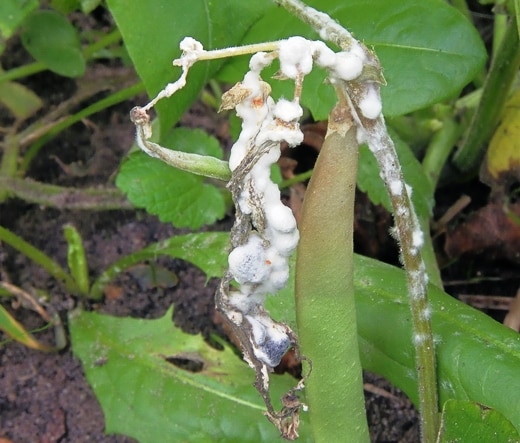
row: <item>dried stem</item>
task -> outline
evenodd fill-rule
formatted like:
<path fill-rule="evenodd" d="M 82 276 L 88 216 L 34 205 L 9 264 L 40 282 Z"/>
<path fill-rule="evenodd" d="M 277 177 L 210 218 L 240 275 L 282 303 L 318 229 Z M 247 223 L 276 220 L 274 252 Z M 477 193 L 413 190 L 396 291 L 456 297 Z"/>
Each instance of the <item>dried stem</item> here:
<path fill-rule="evenodd" d="M 383 180 L 388 189 L 393 208 L 395 223 L 395 235 L 400 245 L 401 259 L 406 272 L 410 307 L 412 317 L 413 333 L 413 341 L 416 352 L 416 367 L 419 390 L 419 409 L 421 413 L 421 433 L 423 442 L 436 442 L 439 423 L 438 414 L 438 402 L 435 357 L 435 346 L 430 321 L 431 311 L 427 298 L 427 275 L 421 253 L 424 235 L 419 225 L 410 197 L 411 191 L 404 181 L 393 142 L 388 134 L 383 117 L 379 117 L 370 127 L 366 127 L 368 143 L 378 162 Z"/>

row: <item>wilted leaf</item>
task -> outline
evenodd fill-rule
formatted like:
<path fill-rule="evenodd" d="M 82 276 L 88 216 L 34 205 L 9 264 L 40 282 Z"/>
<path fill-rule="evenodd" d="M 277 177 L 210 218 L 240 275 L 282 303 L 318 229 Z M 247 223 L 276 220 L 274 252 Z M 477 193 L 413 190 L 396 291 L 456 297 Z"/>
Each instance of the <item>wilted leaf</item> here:
<path fill-rule="evenodd" d="M 55 350 L 55 348 L 42 343 L 37 340 L 25 329 L 23 325 L 10 315 L 8 311 L 0 304 L 0 329 L 13 339 L 30 348 L 47 352 Z"/>
<path fill-rule="evenodd" d="M 204 178 L 187 172 L 181 171 L 141 152 L 135 152 L 124 162 L 117 177 L 116 184 L 126 194 L 131 202 L 138 207 L 144 207 L 149 213 L 158 215 L 161 221 L 173 223 L 177 227 L 186 227 L 197 229 L 204 225 L 213 223 L 225 215 L 225 204 L 223 194 L 215 186 L 205 183 Z M 209 155 L 215 157 L 221 158 L 222 154 L 218 141 L 214 138 L 199 130 L 191 130 L 184 128 L 179 128 L 172 131 L 165 140 L 166 145 L 180 151 Z"/>
<path fill-rule="evenodd" d="M 69 77 L 76 77 L 80 76 L 85 72 L 86 64 L 81 48 L 78 34 L 76 30 L 66 18 L 56 12 L 48 10 L 39 10 L 28 16 L 23 25 L 22 42 L 27 51 L 37 60 L 45 64 L 47 68 L 61 75 Z"/>
<path fill-rule="evenodd" d="M 510 204 L 506 207 L 501 203 L 491 203 L 471 214 L 463 223 L 447 232 L 444 250 L 449 257 L 454 258 L 467 254 L 485 255 L 489 260 L 496 260 L 505 259 L 516 263 L 520 263 L 520 222 L 520 203 Z"/>
<path fill-rule="evenodd" d="M 464 401 L 448 400 L 444 405 L 443 410 L 441 428 L 438 443 L 465 442 L 519 442 L 520 436 L 514 426 L 501 414 L 495 410 L 491 409 L 479 404 L 469 401 Z"/>
<path fill-rule="evenodd" d="M 504 110 L 501 122 L 490 142 L 481 174 L 481 179 L 493 188 L 493 193 L 498 196 L 499 201 L 508 192 L 508 188 L 511 183 L 520 181 L 520 91 L 519 89 L 506 104 Z"/>
<path fill-rule="evenodd" d="M 219 351 L 210 347 L 200 336 L 186 334 L 172 324 L 170 311 L 162 319 L 150 320 L 110 317 L 94 313 L 76 312 L 70 316 L 70 325 L 74 352 L 81 360 L 88 379 L 98 398 L 105 414 L 107 433 L 122 433 L 138 439 L 140 443 L 173 442 L 245 442 L 278 441 L 278 432 L 263 415 L 264 404 L 253 386 L 254 372 L 229 348 Z M 277 405 L 280 396 L 294 385 L 295 380 L 287 376 L 273 376 L 273 399 Z M 304 422 L 300 428 L 300 441 L 309 442 L 309 426 Z M 196 372 L 181 368 L 187 366 Z"/>

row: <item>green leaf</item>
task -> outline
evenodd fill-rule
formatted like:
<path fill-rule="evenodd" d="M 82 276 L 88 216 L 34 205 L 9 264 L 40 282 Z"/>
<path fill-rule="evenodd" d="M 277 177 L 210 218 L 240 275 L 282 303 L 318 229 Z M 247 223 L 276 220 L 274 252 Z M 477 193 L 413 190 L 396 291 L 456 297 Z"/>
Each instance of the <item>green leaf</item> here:
<path fill-rule="evenodd" d="M 424 107 L 457 94 L 473 78 L 485 61 L 486 51 L 476 30 L 459 12 L 441 0 L 357 0 L 340 3 L 336 0 L 310 0 L 308 4 L 331 15 L 369 47 L 373 48 L 380 59 L 388 85 L 382 88 L 383 110 L 386 116 L 401 115 Z M 286 38 L 295 34 L 317 39 L 317 35 L 308 27 L 279 7 L 272 7 L 250 30 L 242 43 L 248 43 Z M 316 119 L 325 119 L 335 100 L 332 88 L 323 82 L 325 72 L 317 75 L 308 76 L 305 80 L 302 101 L 311 111 Z M 246 70 L 246 60 L 237 60 L 228 64 L 219 75 L 221 79 L 231 82 L 238 81 Z M 285 82 L 286 87 L 277 81 L 274 90 L 277 94 L 292 95 L 290 82 Z"/>
<path fill-rule="evenodd" d="M 11 37 L 21 24 L 26 17 L 35 9 L 39 6 L 39 0 L 2 0 L 0 3 L 0 40 L 6 40 Z"/>
<path fill-rule="evenodd" d="M 469 401 L 462 401 L 448 400 L 443 407 L 442 420 L 441 428 L 438 443 L 463 442 L 480 442 L 484 443 L 505 442 L 516 442 L 520 441 L 520 436 L 512 424 L 501 414 L 495 410 L 486 407 Z"/>
<path fill-rule="evenodd" d="M 27 331 L 22 324 L 21 324 L 14 318 L 11 315 L 1 304 L 0 307 L 0 330 L 4 332 L 13 339 L 32 349 L 49 352 L 57 349 L 40 342 L 33 337 L 32 334 Z"/>
<path fill-rule="evenodd" d="M 0 101 L 18 120 L 23 120 L 29 117 L 42 107 L 43 103 L 41 99 L 32 91 L 24 85 L 14 82 L 2 82 L 0 85 Z"/>
<path fill-rule="evenodd" d="M 458 301 L 434 286 L 429 285 L 429 297 L 432 313 L 432 329 L 436 339 L 437 366 L 440 399 L 442 403 L 449 399 L 470 400 L 500 411 L 519 431 L 520 427 L 520 404 L 512 392 L 520 391 L 520 335 L 480 312 Z M 410 314 L 407 300 L 406 279 L 403 270 L 358 255 L 355 262 L 356 305 L 361 358 L 364 368 L 380 374 L 404 391 L 417 404 L 418 398 Z"/>
<path fill-rule="evenodd" d="M 172 60 L 180 56 L 179 42 L 186 36 L 190 36 L 202 42 L 205 48 L 210 49 L 235 45 L 258 17 L 267 1 L 259 2 L 245 2 L 241 0 L 220 0 L 216 2 L 205 0 L 193 0 L 188 3 L 184 0 L 129 0 L 108 0 L 107 4 L 122 34 L 126 47 L 138 73 L 145 85 L 149 95 L 153 97 L 169 83 L 178 79 L 181 69 L 172 66 Z M 187 86 L 172 99 L 161 101 L 157 106 L 162 130 L 166 131 L 175 123 L 195 99 L 206 82 L 224 62 L 220 61 L 211 63 L 203 62 L 196 65 L 189 73 Z"/>
<path fill-rule="evenodd" d="M 39 10 L 28 16 L 24 23 L 24 28 L 22 34 L 22 43 L 29 53 L 38 61 L 43 63 L 52 71 L 64 76 L 71 77 L 76 77 L 80 76 L 85 72 L 86 64 L 81 48 L 78 34 L 76 30 L 66 18 L 56 12 L 47 10 Z"/>
<path fill-rule="evenodd" d="M 253 387 L 254 373 L 228 346 L 219 351 L 207 345 L 201 337 L 187 334 L 174 327 L 171 320 L 172 312 L 157 320 L 146 320 L 110 317 L 94 313 L 78 312 L 71 315 L 69 321 L 74 352 L 81 360 L 88 380 L 96 394 L 105 414 L 107 433 L 121 433 L 133 437 L 141 443 L 172 442 L 244 442 L 279 441 L 278 432 L 263 415 L 264 406 L 260 397 Z M 287 376 L 273 376 L 273 398 L 278 405 L 278 398 L 294 385 L 295 380 Z M 300 429 L 301 441 L 309 443 L 308 424 L 304 422 Z M 175 362 L 189 363 L 199 371 L 193 372 L 177 366 Z"/>
<path fill-rule="evenodd" d="M 101 4 L 102 0 L 80 0 L 81 6 L 82 11 L 86 14 L 89 14 Z"/>
<path fill-rule="evenodd" d="M 520 390 L 520 335 L 473 308 L 458 301 L 435 286 L 429 285 L 429 296 L 432 309 L 432 325 L 437 344 L 437 349 L 440 398 L 443 403 L 449 399 L 470 400 L 493 408 L 505 416 L 520 431 L 520 404 L 512 393 Z M 358 331 L 362 363 L 364 368 L 380 374 L 404 391 L 417 404 L 417 385 L 415 373 L 415 363 L 410 314 L 407 297 L 406 278 L 403 270 L 366 257 L 354 255 L 354 277 Z M 289 287 L 267 298 L 266 305 L 273 318 L 287 322 L 293 328 L 295 324 L 294 288 L 292 278 Z M 215 249 L 211 256 L 224 264 L 226 260 L 226 250 L 222 248 L 220 259 Z M 199 265 L 203 271 L 205 266 Z"/>
<path fill-rule="evenodd" d="M 78 9 L 79 9 L 79 0 L 51 0 L 51 7 L 62 14 L 66 15 Z"/>
<path fill-rule="evenodd" d="M 173 223 L 176 227 L 186 227 L 197 229 L 206 224 L 211 224 L 225 215 L 225 204 L 223 194 L 214 186 L 205 183 L 203 177 L 178 170 L 164 163 L 141 152 L 132 153 L 123 164 L 115 182 L 119 188 L 128 195 L 131 202 L 138 207 L 144 207 L 149 213 L 158 215 L 161 221 Z M 168 135 L 165 144 L 181 151 L 208 155 L 221 158 L 222 152 L 217 140 L 200 130 L 190 130 L 186 128 L 177 128 Z"/>
<path fill-rule="evenodd" d="M 64 228 L 65 237 L 68 245 L 67 256 L 68 265 L 72 276 L 76 284 L 81 295 L 87 295 L 89 291 L 89 279 L 87 261 L 82 239 L 78 231 L 71 225 L 66 225 Z"/>

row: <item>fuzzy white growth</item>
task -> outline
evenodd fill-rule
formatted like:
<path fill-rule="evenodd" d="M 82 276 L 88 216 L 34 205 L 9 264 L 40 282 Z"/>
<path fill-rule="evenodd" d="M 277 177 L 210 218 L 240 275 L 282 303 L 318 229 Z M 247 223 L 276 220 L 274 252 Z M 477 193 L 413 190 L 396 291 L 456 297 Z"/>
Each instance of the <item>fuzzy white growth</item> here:
<path fill-rule="evenodd" d="M 277 366 L 290 345 L 290 340 L 287 333 L 287 327 L 275 322 L 267 315 L 257 315 L 253 316 L 245 316 L 251 326 L 255 346 L 254 347 L 255 357 L 270 367 Z"/>
<path fill-rule="evenodd" d="M 360 58 L 357 54 L 352 51 L 347 52 L 341 52 L 336 54 L 336 58 L 334 66 L 332 68 L 332 72 L 334 76 L 342 80 L 349 81 L 356 79 L 362 73 L 363 65 L 364 60 Z"/>
<path fill-rule="evenodd" d="M 310 42 L 315 61 L 317 65 L 323 68 L 328 69 L 332 69 L 336 61 L 336 53 L 329 48 L 326 44 L 321 41 L 313 41 L 315 42 Z"/>
<path fill-rule="evenodd" d="M 412 236 L 412 245 L 413 247 L 418 249 L 422 247 L 424 243 L 424 234 L 422 230 L 417 226 L 415 230 L 413 231 Z"/>
<path fill-rule="evenodd" d="M 378 117 L 381 113 L 382 109 L 382 104 L 378 87 L 373 84 L 367 86 L 367 90 L 362 99 L 360 100 L 359 105 L 361 111 L 364 116 L 369 119 L 374 119 Z"/>
<path fill-rule="evenodd" d="M 241 312 L 251 331 L 251 343 L 255 358 L 269 367 L 277 366 L 291 343 L 291 332 L 288 327 L 271 319 L 263 308 L 265 296 L 277 292 L 285 286 L 289 277 L 289 258 L 297 246 L 299 235 L 292 211 L 281 202 L 278 186 L 272 182 L 270 175 L 272 165 L 277 162 L 280 155 L 280 143 L 285 142 L 290 146 L 296 146 L 304 140 L 298 124 L 303 112 L 298 100 L 281 99 L 276 103 L 270 96 L 270 89 L 260 76 L 261 70 L 272 62 L 270 54 L 258 53 L 251 58 L 250 65 L 251 71 L 246 74 L 242 82 L 235 86 L 230 99 L 234 105 L 238 116 L 242 119 L 242 132 L 231 150 L 229 166 L 241 183 L 232 190 L 239 212 L 250 217 L 252 231 L 244 242 L 236 246 L 230 253 L 228 260 L 230 274 L 239 285 L 239 290 L 229 293 L 229 305 Z M 312 45 L 300 36 L 280 42 L 279 55 L 282 71 L 285 76 L 296 79 L 312 70 L 313 54 Z M 251 169 L 243 172 L 244 165 L 252 165 Z"/>
<path fill-rule="evenodd" d="M 266 263 L 266 252 L 261 238 L 256 235 L 251 235 L 246 243 L 235 248 L 230 254 L 228 258 L 229 268 L 236 281 L 241 284 L 257 284 L 263 282 L 267 277 L 269 273 L 269 267 Z"/>
<path fill-rule="evenodd" d="M 259 72 L 266 67 L 270 65 L 273 59 L 272 55 L 264 52 L 258 52 L 251 57 L 249 65 L 251 71 Z"/>
<path fill-rule="evenodd" d="M 182 63 L 177 61 L 173 64 L 180 65 L 187 65 L 191 66 L 196 62 L 200 55 L 204 50 L 203 45 L 198 41 L 191 37 L 185 37 L 180 43 L 179 47 L 183 52 L 181 59 Z"/>
<path fill-rule="evenodd" d="M 432 311 L 430 306 L 427 306 L 421 313 L 422 318 L 426 320 L 430 320 L 432 315 Z"/>
<path fill-rule="evenodd" d="M 308 74 L 312 70 L 313 62 L 313 58 L 312 47 L 305 38 L 296 36 L 280 42 L 279 45 L 279 52 L 280 70 L 287 78 L 295 79 L 299 76 Z"/>
<path fill-rule="evenodd" d="M 395 180 L 390 183 L 390 191 L 392 195 L 396 195 L 397 196 L 401 195 L 403 189 L 403 185 L 401 181 L 399 180 Z"/>
<path fill-rule="evenodd" d="M 426 341 L 427 337 L 423 334 L 414 334 L 413 339 L 414 342 L 416 346 L 419 345 L 423 344 Z"/>

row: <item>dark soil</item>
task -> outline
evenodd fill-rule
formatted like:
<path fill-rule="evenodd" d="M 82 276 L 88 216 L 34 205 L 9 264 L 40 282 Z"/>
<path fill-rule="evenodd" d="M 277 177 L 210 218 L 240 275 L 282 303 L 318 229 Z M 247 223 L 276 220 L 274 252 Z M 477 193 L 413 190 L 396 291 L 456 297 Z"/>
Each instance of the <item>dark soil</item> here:
<path fill-rule="evenodd" d="M 69 346 L 57 353 L 45 353 L 29 349 L 0 335 L 0 442 L 26 443 L 133 442 L 131 438 L 124 436 L 105 435 L 103 413 L 85 378 L 81 365 Z M 10 247 L 0 244 L 0 278 L 22 287 L 31 294 L 47 294 L 46 304 L 59 314 L 66 328 L 67 313 L 82 302 L 88 308 L 118 316 L 156 318 L 162 316 L 171 305 L 175 305 L 174 323 L 190 333 L 222 334 L 214 322 L 213 297 L 217 281 L 208 282 L 199 270 L 181 261 L 162 259 L 158 262 L 178 276 L 178 284 L 170 288 L 146 288 L 129 272 L 122 273 L 111 285 L 105 298 L 97 303 L 87 303 L 69 295 L 47 273 Z M 91 276 L 97 276 L 108 265 L 123 256 L 158 240 L 168 238 L 179 231 L 138 210 L 84 211 L 42 207 L 12 199 L 0 206 L 0 225 L 11 230 L 66 267 L 66 243 L 63 236 L 63 226 L 70 223 L 78 229 L 84 240 Z M 36 158 L 27 176 L 43 182 L 80 188 L 111 183 L 121 161 L 132 142 L 134 129 L 128 118 L 128 111 L 136 104 L 145 103 L 146 97 L 138 97 L 133 104 L 129 102 L 94 115 L 87 124 L 77 124 L 46 145 Z M 415 442 L 419 440 L 417 413 L 405 396 L 383 379 L 372 374 L 365 374 L 367 414 L 371 429 L 372 440 L 378 442 Z M 396 250 L 388 235 L 389 218 L 381 209 L 369 206 L 366 197 L 360 196 L 358 211 L 357 250 L 397 263 Z M 49 73 L 42 73 L 27 79 L 27 84 L 45 98 L 48 111 L 75 92 L 75 83 Z M 183 119 L 183 125 L 201 127 L 224 138 L 228 131 L 222 122 L 213 118 L 213 113 L 200 105 Z M 46 323 L 33 311 L 4 301 L 3 305 L 29 330 L 37 332 Z M 38 339 L 51 345 L 55 341 L 51 328 L 34 333 Z M 122 69 L 107 62 L 104 66 L 92 66 L 90 76 L 104 69 Z M 1 126 L 7 126 L 12 120 L 0 109 Z M 228 229 L 231 222 L 229 218 L 211 230 Z M 453 189 L 443 194 L 452 196 L 446 207 L 460 194 Z M 10 62 L 3 60 L 4 68 L 24 62 L 11 58 Z M 17 54 L 20 47 L 15 41 L 7 54 Z M 457 272 L 450 266 L 449 277 L 456 280 Z M 511 282 L 503 292 L 513 295 Z M 473 256 L 472 263 L 479 262 Z"/>

